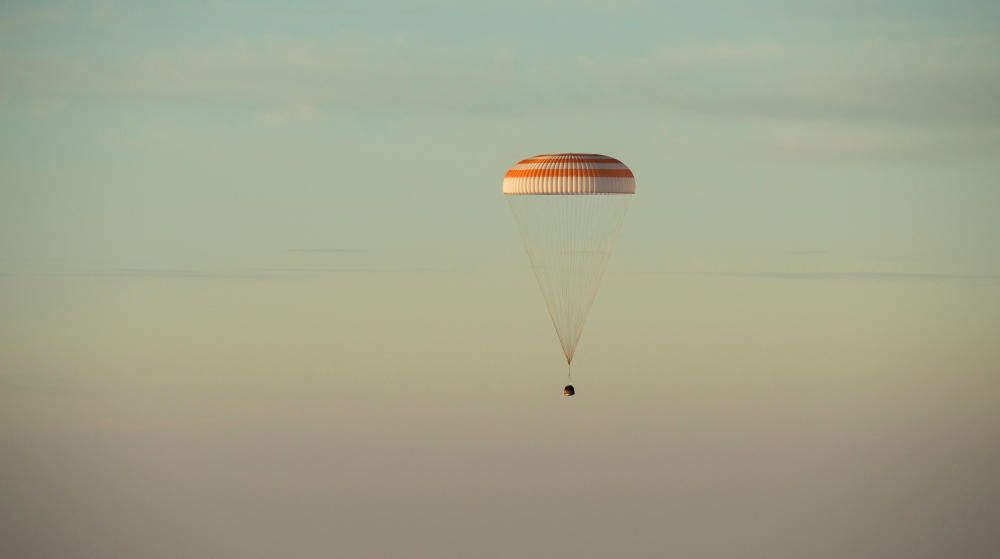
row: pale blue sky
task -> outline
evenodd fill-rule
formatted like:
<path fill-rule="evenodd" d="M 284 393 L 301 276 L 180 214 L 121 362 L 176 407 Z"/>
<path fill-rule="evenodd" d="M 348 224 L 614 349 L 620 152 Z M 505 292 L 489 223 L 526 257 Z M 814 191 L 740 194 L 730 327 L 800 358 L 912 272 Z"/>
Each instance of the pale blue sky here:
<path fill-rule="evenodd" d="M 473 227 L 496 207 L 491 184 L 510 162 L 537 151 L 600 150 L 625 158 L 640 174 L 651 207 L 695 250 L 749 242 L 761 249 L 908 251 L 936 249 L 934 271 L 997 272 L 993 255 L 969 255 L 995 243 L 995 155 L 1000 145 L 997 9 L 993 3 L 828 2 L 806 8 L 798 2 L 685 4 L 630 2 L 612 7 L 603 3 L 490 3 L 437 2 L 342 6 L 323 3 L 271 6 L 248 3 L 99 3 L 3 4 L 0 97 L 5 239 L 0 248 L 5 259 L 66 254 L 100 266 L 200 266 L 196 253 L 214 245 L 219 252 L 252 248 L 436 246 L 458 229 L 478 244 L 510 231 Z M 739 239 L 684 216 L 720 210 L 720 222 L 744 230 Z M 655 230 L 643 228 L 629 246 L 653 258 Z M 181 218 L 189 234 L 172 225 Z"/>

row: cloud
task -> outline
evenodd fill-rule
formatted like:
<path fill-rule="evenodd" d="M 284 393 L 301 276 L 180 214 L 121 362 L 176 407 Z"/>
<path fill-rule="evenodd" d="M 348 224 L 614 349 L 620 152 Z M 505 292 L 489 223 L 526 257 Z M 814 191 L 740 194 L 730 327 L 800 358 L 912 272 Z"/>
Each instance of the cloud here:
<path fill-rule="evenodd" d="M 783 250 L 776 251 L 781 254 L 797 256 L 824 255 L 831 253 L 829 250 L 821 249 L 783 249 Z"/>
<path fill-rule="evenodd" d="M 244 111 L 260 126 L 277 127 L 336 121 L 328 115 L 359 114 L 494 116 L 604 115 L 628 113 L 666 127 L 680 116 L 714 124 L 668 139 L 670 152 L 692 159 L 777 160 L 794 163 L 991 159 L 1000 146 L 1000 35 L 984 25 L 979 28 L 934 27 L 928 11 L 884 2 L 872 10 L 893 32 L 873 33 L 864 21 L 846 17 L 861 10 L 830 2 L 823 9 L 842 16 L 830 20 L 795 11 L 796 32 L 781 36 L 762 33 L 758 22 L 722 40 L 710 36 L 624 44 L 612 52 L 585 41 L 563 49 L 529 38 L 525 42 L 492 35 L 463 39 L 396 26 L 397 31 L 337 32 L 324 37 L 270 35 L 233 37 L 107 50 L 33 48 L 13 42 L 0 49 L 0 108 L 19 107 L 39 113 L 75 110 L 88 106 Z M 444 0 L 427 5 L 428 10 L 485 17 L 510 11 L 500 5 L 466 7 Z M 631 9 L 663 16 L 663 8 L 639 1 Z M 782 14 L 794 6 L 782 1 L 766 6 L 766 14 Z M 570 7 L 556 1 L 538 9 L 559 12 Z M 802 34 L 814 28 L 827 30 L 815 37 Z M 750 21 L 748 8 L 731 5 Z M 899 33 L 896 23 L 913 27 Z M 846 26 L 835 34 L 828 26 Z"/>
<path fill-rule="evenodd" d="M 1000 125 L 1000 73 L 993 62 L 1000 54 L 1000 37 L 991 34 L 930 40 L 870 40 L 836 46 L 811 43 L 753 44 L 679 51 L 667 49 L 621 61 L 606 59 L 589 62 L 592 74 L 599 78 L 599 83 L 618 83 L 622 99 L 651 109 L 668 108 L 720 115 L 814 121 L 819 120 L 926 124 L 945 123 Z"/>
<path fill-rule="evenodd" d="M 276 268 L 264 269 L 263 271 L 279 274 L 296 274 L 319 275 L 349 273 L 377 273 L 418 272 L 438 272 L 447 271 L 441 268 L 429 267 L 412 267 L 401 266 L 397 267 L 361 267 L 357 268 L 347 267 L 335 267 L 315 268 L 311 267 L 291 268 Z"/>
<path fill-rule="evenodd" d="M 37 259 L 0 260 L 0 277 L 48 277 L 204 280 L 284 280 L 354 274 L 434 273 L 456 271 L 453 262 L 442 257 L 438 251 L 403 248 L 306 247 L 264 252 L 251 260 L 244 260 L 239 263 L 219 256 L 204 264 L 200 263 L 182 267 L 159 264 L 154 261 L 119 266 L 81 263 L 74 264 Z"/>
<path fill-rule="evenodd" d="M 923 281 L 940 280 L 963 281 L 1000 281 L 1000 274 L 931 273 L 913 272 L 873 272 L 869 271 L 851 272 L 796 272 L 766 271 L 764 272 L 672 272 L 671 275 L 689 275 L 740 278 L 789 280 L 879 280 L 902 281 Z"/>
<path fill-rule="evenodd" d="M 111 268 L 88 271 L 52 274 L 60 276 L 89 277 L 153 278 L 172 279 L 266 279 L 275 277 L 275 274 L 259 271 L 250 270 L 244 271 L 231 271 L 188 269 L 154 268 Z"/>
<path fill-rule="evenodd" d="M 391 265 L 380 266 L 268 267 L 237 269 L 215 269 L 141 268 L 113 268 L 44 274 L 49 276 L 71 277 L 156 279 L 199 280 L 268 280 L 301 279 L 343 274 L 429 273 L 447 271 L 443 268 L 421 266 Z"/>
<path fill-rule="evenodd" d="M 295 249 L 289 249 L 288 252 L 305 253 L 320 253 L 343 254 L 380 254 L 394 251 L 387 249 L 375 249 L 353 248 L 297 248 Z"/>
<path fill-rule="evenodd" d="M 280 122 L 311 118 L 320 110 L 384 110 L 501 114 L 551 110 L 628 109 L 786 119 L 1000 126 L 1000 74 L 994 62 L 1000 55 L 1000 38 L 992 34 L 917 40 L 872 40 L 840 45 L 746 40 L 742 42 L 664 47 L 628 54 L 577 53 L 546 57 L 497 41 L 484 41 L 461 47 L 415 35 L 355 35 L 325 41 L 272 36 L 254 40 L 230 40 L 214 44 L 143 51 L 122 57 L 90 57 L 70 52 L 0 51 L 0 66 L 9 77 L 0 87 L 3 97 L 56 97 L 96 101 L 161 103 L 180 106 L 203 105 L 245 106 L 260 112 L 264 121 Z"/>
<path fill-rule="evenodd" d="M 57 6 L 0 5 L 0 31 L 7 33 L 13 33 L 26 34 L 64 25 L 69 21 L 70 17 L 68 13 L 64 8 Z"/>

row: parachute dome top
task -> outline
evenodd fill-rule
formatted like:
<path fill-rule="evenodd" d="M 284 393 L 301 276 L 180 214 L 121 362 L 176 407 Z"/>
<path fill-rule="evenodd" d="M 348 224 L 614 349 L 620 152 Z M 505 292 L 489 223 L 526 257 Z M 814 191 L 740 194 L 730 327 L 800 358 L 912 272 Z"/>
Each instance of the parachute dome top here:
<path fill-rule="evenodd" d="M 597 194 L 635 194 L 635 180 L 632 171 L 621 161 L 606 155 L 578 153 L 562 153 L 538 155 L 522 160 L 508 170 L 503 180 L 503 195 L 574 195 Z"/>

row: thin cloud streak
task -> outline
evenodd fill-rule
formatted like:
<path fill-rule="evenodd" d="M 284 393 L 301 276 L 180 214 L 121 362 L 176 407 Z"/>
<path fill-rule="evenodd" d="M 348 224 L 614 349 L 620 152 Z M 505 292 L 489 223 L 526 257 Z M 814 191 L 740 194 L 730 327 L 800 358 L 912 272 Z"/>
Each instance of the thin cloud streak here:
<path fill-rule="evenodd" d="M 267 113 L 288 109 L 305 118 L 315 118 L 319 109 L 334 111 L 412 111 L 434 113 L 509 114 L 533 111 L 624 108 L 808 121 L 852 121 L 866 123 L 944 124 L 992 128 L 1000 124 L 1000 74 L 993 63 L 1000 52 L 1000 42 L 992 35 L 957 36 L 928 41 L 870 40 L 848 46 L 780 44 L 752 39 L 741 43 L 669 47 L 612 56 L 596 53 L 560 60 L 541 60 L 501 43 L 480 43 L 462 49 L 412 36 L 361 35 L 327 42 L 278 37 L 144 51 L 123 58 L 98 59 L 71 52 L 39 52 L 9 49 L 0 50 L 0 66 L 8 76 L 0 91 L 6 98 L 153 103 L 180 106 L 240 106 Z"/>
<path fill-rule="evenodd" d="M 671 275 L 679 275 L 753 279 L 804 280 L 870 280 L 915 281 L 938 280 L 977 281 L 1000 281 L 1000 274 L 929 273 L 913 272 L 790 272 L 768 271 L 766 272 L 667 272 Z"/>
<path fill-rule="evenodd" d="M 814 255 L 825 255 L 830 254 L 830 250 L 818 249 L 787 249 L 778 251 L 780 254 L 801 256 Z"/>
<path fill-rule="evenodd" d="M 244 270 L 212 270 L 190 269 L 148 268 L 117 268 L 76 272 L 32 274 L 53 277 L 129 278 L 172 279 L 278 279 L 303 279 L 341 274 L 355 274 L 434 273 L 450 271 L 442 268 L 420 267 L 333 267 L 315 268 L 303 267 L 289 268 L 256 268 Z"/>
<path fill-rule="evenodd" d="M 322 253 L 345 254 L 380 254 L 396 252 L 400 252 L 399 250 L 387 249 L 373 249 L 351 248 L 297 248 L 295 249 L 287 249 L 286 252 L 299 253 Z"/>

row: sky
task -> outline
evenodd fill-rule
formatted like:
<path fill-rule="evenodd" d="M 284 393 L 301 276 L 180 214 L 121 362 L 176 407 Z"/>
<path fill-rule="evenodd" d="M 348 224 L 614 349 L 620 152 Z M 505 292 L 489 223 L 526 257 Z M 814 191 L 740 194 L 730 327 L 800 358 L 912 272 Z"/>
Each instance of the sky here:
<path fill-rule="evenodd" d="M 992 557 L 1000 554 L 1000 343 L 1000 4 L 993 2 L 605 2 L 439 2 L 0 2 L 0 448 L 0 549 L 15 557 L 352 556 Z M 573 365 L 577 397 L 561 398 L 565 362 L 499 184 L 507 167 L 532 154 L 573 151 L 608 154 L 632 167 L 638 187 Z"/>

